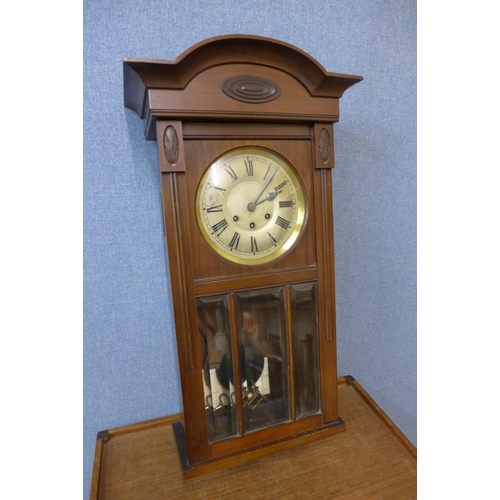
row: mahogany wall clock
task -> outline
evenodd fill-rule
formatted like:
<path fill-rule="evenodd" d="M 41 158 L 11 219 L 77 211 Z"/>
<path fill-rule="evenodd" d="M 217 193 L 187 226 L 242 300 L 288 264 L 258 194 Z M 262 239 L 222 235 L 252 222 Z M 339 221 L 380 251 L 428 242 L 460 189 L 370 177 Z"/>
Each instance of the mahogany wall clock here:
<path fill-rule="evenodd" d="M 332 193 L 331 169 L 334 165 L 333 123 L 339 120 L 339 99 L 347 88 L 363 79 L 358 76 L 329 73 L 307 54 L 288 44 L 258 36 L 232 36 L 216 37 L 195 45 L 173 61 L 124 59 L 125 106 L 137 112 L 143 121 L 146 140 L 157 140 L 162 189 L 164 222 L 170 270 L 184 412 L 184 420 L 173 425 L 186 478 L 345 430 L 345 425 L 338 415 L 337 390 Z"/>

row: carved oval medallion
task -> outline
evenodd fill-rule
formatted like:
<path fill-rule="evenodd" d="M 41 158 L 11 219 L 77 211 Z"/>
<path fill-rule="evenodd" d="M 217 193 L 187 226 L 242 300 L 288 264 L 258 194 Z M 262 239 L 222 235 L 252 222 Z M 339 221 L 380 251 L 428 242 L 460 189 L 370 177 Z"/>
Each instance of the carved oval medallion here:
<path fill-rule="evenodd" d="M 255 103 L 259 103 L 271 101 L 279 97 L 280 93 L 280 89 L 277 84 L 269 80 L 257 76 L 241 75 L 243 76 L 234 77 L 227 80 L 222 84 L 222 91 L 232 98 L 244 102 Z"/>
<path fill-rule="evenodd" d="M 323 128 L 320 133 L 319 138 L 319 144 L 320 156 L 323 162 L 323 163 L 327 164 L 331 154 L 331 142 L 330 135 L 327 129 Z"/>
<path fill-rule="evenodd" d="M 175 128 L 171 124 L 165 129 L 164 138 L 164 149 L 166 157 L 168 161 L 171 165 L 176 165 L 179 159 L 179 141 L 177 133 Z"/>

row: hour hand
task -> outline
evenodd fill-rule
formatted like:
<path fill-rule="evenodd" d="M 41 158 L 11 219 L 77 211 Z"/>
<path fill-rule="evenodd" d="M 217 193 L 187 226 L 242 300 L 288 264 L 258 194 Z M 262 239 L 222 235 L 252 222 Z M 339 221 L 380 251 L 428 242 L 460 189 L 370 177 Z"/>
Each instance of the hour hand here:
<path fill-rule="evenodd" d="M 280 191 L 276 191 L 274 192 L 268 193 L 264 199 L 255 204 L 258 205 L 266 201 L 271 201 L 275 199 L 281 192 L 281 189 Z"/>
<path fill-rule="evenodd" d="M 254 212 L 256 208 L 256 206 L 267 201 L 271 201 L 275 199 L 281 192 L 281 190 L 273 192 L 267 194 L 265 198 L 257 202 L 253 202 L 249 203 L 247 208 L 250 212 Z"/>

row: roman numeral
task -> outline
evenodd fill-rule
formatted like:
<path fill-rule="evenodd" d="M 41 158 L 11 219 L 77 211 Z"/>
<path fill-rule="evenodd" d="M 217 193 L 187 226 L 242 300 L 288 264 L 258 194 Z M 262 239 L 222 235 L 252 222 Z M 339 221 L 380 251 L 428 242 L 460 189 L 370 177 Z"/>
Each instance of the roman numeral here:
<path fill-rule="evenodd" d="M 290 226 L 290 222 L 279 216 L 278 217 L 275 223 L 281 227 L 285 229 L 288 229 Z"/>
<path fill-rule="evenodd" d="M 293 206 L 293 202 L 291 201 L 279 201 L 279 208 L 288 208 Z"/>
<path fill-rule="evenodd" d="M 220 236 L 228 226 L 228 223 L 225 218 L 212 227 L 213 232 L 219 237 L 221 237 Z"/>
<path fill-rule="evenodd" d="M 282 183 L 275 187 L 275 191 L 277 192 L 281 190 L 286 184 L 286 181 L 283 181 Z"/>
<path fill-rule="evenodd" d="M 215 206 L 211 206 L 207 208 L 206 209 L 207 213 L 223 212 L 222 211 L 222 204 L 220 204 Z M 280 203 L 281 205 L 281 202 Z"/>
<path fill-rule="evenodd" d="M 252 160 L 246 160 L 248 161 L 244 161 L 245 165 L 246 172 L 246 176 L 253 176 L 254 174 L 254 169 L 253 165 Z"/>
<path fill-rule="evenodd" d="M 234 171 L 231 166 L 225 166 L 225 171 L 234 179 L 232 180 L 237 180 L 238 178 L 238 177 Z"/>
<path fill-rule="evenodd" d="M 251 236 L 251 252 L 256 253 L 254 252 L 258 252 L 258 248 L 257 243 L 255 237 Z"/>
<path fill-rule="evenodd" d="M 232 250 L 237 249 L 239 244 L 240 238 L 240 234 L 237 232 L 235 232 L 229 244 L 229 246 Z"/>
<path fill-rule="evenodd" d="M 277 242 L 275 238 L 268 232 L 267 233 L 274 243 L 274 246 L 278 245 L 277 244 Z"/>

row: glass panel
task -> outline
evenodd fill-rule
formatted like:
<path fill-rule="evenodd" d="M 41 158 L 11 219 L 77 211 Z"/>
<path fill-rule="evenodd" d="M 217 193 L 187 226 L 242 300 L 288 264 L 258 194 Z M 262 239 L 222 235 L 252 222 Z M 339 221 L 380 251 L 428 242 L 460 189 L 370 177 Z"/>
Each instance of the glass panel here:
<path fill-rule="evenodd" d="M 232 437 L 238 434 L 236 407 L 231 349 L 231 342 L 227 301 L 227 296 L 220 296 L 216 297 L 206 297 L 197 299 L 199 328 L 201 343 L 201 354 L 204 361 L 203 375 L 205 405 L 209 439 L 211 443 Z"/>
<path fill-rule="evenodd" d="M 242 382 L 244 409 L 244 423 L 245 433 L 272 426 L 289 420 L 288 374 L 285 318 L 283 296 L 283 288 L 271 289 L 241 293 L 237 294 L 237 306 L 240 358 L 240 367 Z"/>
<path fill-rule="evenodd" d="M 295 284 L 290 287 L 292 306 L 292 313 L 294 361 L 294 378 L 296 419 L 319 411 L 319 372 L 317 326 L 316 283 Z"/>

